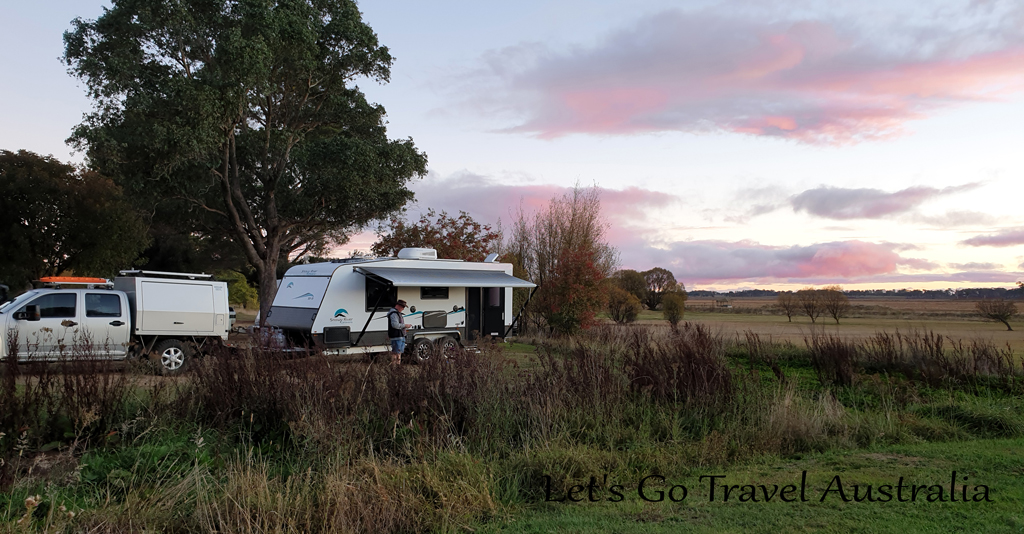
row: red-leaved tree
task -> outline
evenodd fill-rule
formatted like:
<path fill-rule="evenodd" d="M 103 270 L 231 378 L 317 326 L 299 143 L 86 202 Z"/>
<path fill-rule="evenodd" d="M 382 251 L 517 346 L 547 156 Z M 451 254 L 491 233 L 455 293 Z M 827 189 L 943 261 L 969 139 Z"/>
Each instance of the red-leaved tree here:
<path fill-rule="evenodd" d="M 513 226 L 511 239 L 506 248 L 508 261 L 521 265 L 525 276 L 539 285 L 536 297 L 527 309 L 530 322 L 535 326 L 544 326 L 554 333 L 573 334 L 592 325 L 596 314 L 605 305 L 605 296 L 601 282 L 614 272 L 617 262 L 617 251 L 605 242 L 606 225 L 600 215 L 599 189 L 577 187 L 560 197 L 553 198 L 547 207 L 529 217 L 521 211 Z"/>
<path fill-rule="evenodd" d="M 451 217 L 443 210 L 439 215 L 431 208 L 416 222 L 409 222 L 397 217 L 391 218 L 389 222 L 378 230 L 378 240 L 370 247 L 373 254 L 380 257 L 394 257 L 402 248 L 413 247 L 435 248 L 439 258 L 458 259 L 469 261 L 483 261 L 488 253 L 497 252 L 501 242 L 501 233 L 488 225 L 477 222 L 468 213 L 461 211 L 458 217 Z"/>

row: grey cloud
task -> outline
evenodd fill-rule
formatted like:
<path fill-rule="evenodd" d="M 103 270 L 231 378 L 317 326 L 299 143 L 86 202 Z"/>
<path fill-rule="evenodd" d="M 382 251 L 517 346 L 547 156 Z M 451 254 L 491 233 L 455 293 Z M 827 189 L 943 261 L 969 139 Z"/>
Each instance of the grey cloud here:
<path fill-rule="evenodd" d="M 879 189 L 863 188 L 854 189 L 823 186 L 803 192 L 791 198 L 790 203 L 795 212 L 804 212 L 820 217 L 837 220 L 860 219 L 874 219 L 903 214 L 910 212 L 926 201 L 936 198 L 974 189 L 980 186 L 980 183 L 971 183 L 963 185 L 940 188 L 916 186 L 893 192 L 887 192 Z"/>
<path fill-rule="evenodd" d="M 911 220 L 917 222 L 940 228 L 946 228 L 967 226 L 990 225 L 998 221 L 998 218 L 992 215 L 975 211 L 950 211 L 939 215 L 931 215 L 915 214 Z"/>
<path fill-rule="evenodd" d="M 1024 245 L 1024 227 L 1019 227 L 1002 230 L 994 233 L 984 235 L 980 235 L 961 241 L 960 245 L 975 246 L 1009 247 L 1010 246 Z"/>
<path fill-rule="evenodd" d="M 950 267 L 961 271 L 982 271 L 995 270 L 1001 268 L 1002 265 L 986 262 L 970 262 L 966 263 L 953 263 L 949 264 Z"/>

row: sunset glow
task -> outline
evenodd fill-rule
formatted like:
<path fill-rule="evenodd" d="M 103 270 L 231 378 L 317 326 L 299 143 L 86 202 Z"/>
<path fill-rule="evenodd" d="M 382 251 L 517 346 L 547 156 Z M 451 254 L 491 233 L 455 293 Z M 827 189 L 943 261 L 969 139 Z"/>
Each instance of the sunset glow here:
<path fill-rule="evenodd" d="M 610 242 L 619 249 L 622 268 L 668 267 L 689 289 L 793 288 L 837 283 L 849 288 L 1009 287 L 1024 277 L 1024 216 L 1019 206 L 1024 190 L 1024 4 L 1016 0 L 860 3 L 711 1 L 679 3 L 662 0 L 456 5 L 384 0 L 360 3 L 364 17 L 396 58 L 388 85 L 359 80 L 360 89 L 387 109 L 390 138 L 411 138 L 429 155 L 429 176 L 411 185 L 417 196 L 408 213 L 414 219 L 427 210 L 466 211 L 481 222 L 506 226 L 521 211 L 530 213 L 575 184 L 599 187 Z M 0 86 L 3 125 L 0 148 L 30 150 L 82 163 L 63 142 L 90 107 L 84 93 L 59 62 L 61 35 L 73 17 L 96 18 L 105 4 L 100 0 L 63 0 L 47 6 L 9 3 L 0 9 L 0 43 L 6 82 Z M 337 254 L 370 248 L 373 228 L 356 235 Z"/>

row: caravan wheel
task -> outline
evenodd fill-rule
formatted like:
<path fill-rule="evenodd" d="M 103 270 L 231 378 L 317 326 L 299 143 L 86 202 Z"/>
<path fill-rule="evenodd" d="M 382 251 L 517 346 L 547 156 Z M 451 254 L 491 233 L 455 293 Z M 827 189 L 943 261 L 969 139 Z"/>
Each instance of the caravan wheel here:
<path fill-rule="evenodd" d="M 434 345 L 429 339 L 423 338 L 419 338 L 414 341 L 411 348 L 412 355 L 416 363 L 425 362 L 429 360 L 436 350 Z"/>
<path fill-rule="evenodd" d="M 436 341 L 438 353 L 445 359 L 451 358 L 457 355 L 461 347 L 457 339 L 450 336 L 446 336 Z"/>

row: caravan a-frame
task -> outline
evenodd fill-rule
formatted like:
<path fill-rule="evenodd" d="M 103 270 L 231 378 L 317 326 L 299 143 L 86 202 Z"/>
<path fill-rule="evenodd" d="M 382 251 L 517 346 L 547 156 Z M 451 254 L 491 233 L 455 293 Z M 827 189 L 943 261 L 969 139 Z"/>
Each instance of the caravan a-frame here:
<path fill-rule="evenodd" d="M 407 345 L 412 356 L 422 361 L 437 351 L 444 353 L 459 346 L 470 346 L 483 337 L 503 338 L 515 322 L 512 307 L 512 288 L 536 288 L 535 284 L 512 276 L 512 264 L 493 262 L 494 254 L 483 262 L 437 259 L 434 249 L 401 249 L 397 258 L 369 259 L 360 258 L 294 266 L 285 273 L 267 318 L 267 325 L 281 329 L 290 339 L 304 339 L 327 352 L 338 354 L 357 354 L 390 351 L 387 333 L 387 312 L 399 298 L 408 302 L 404 320 L 412 326 L 407 335 Z"/>

